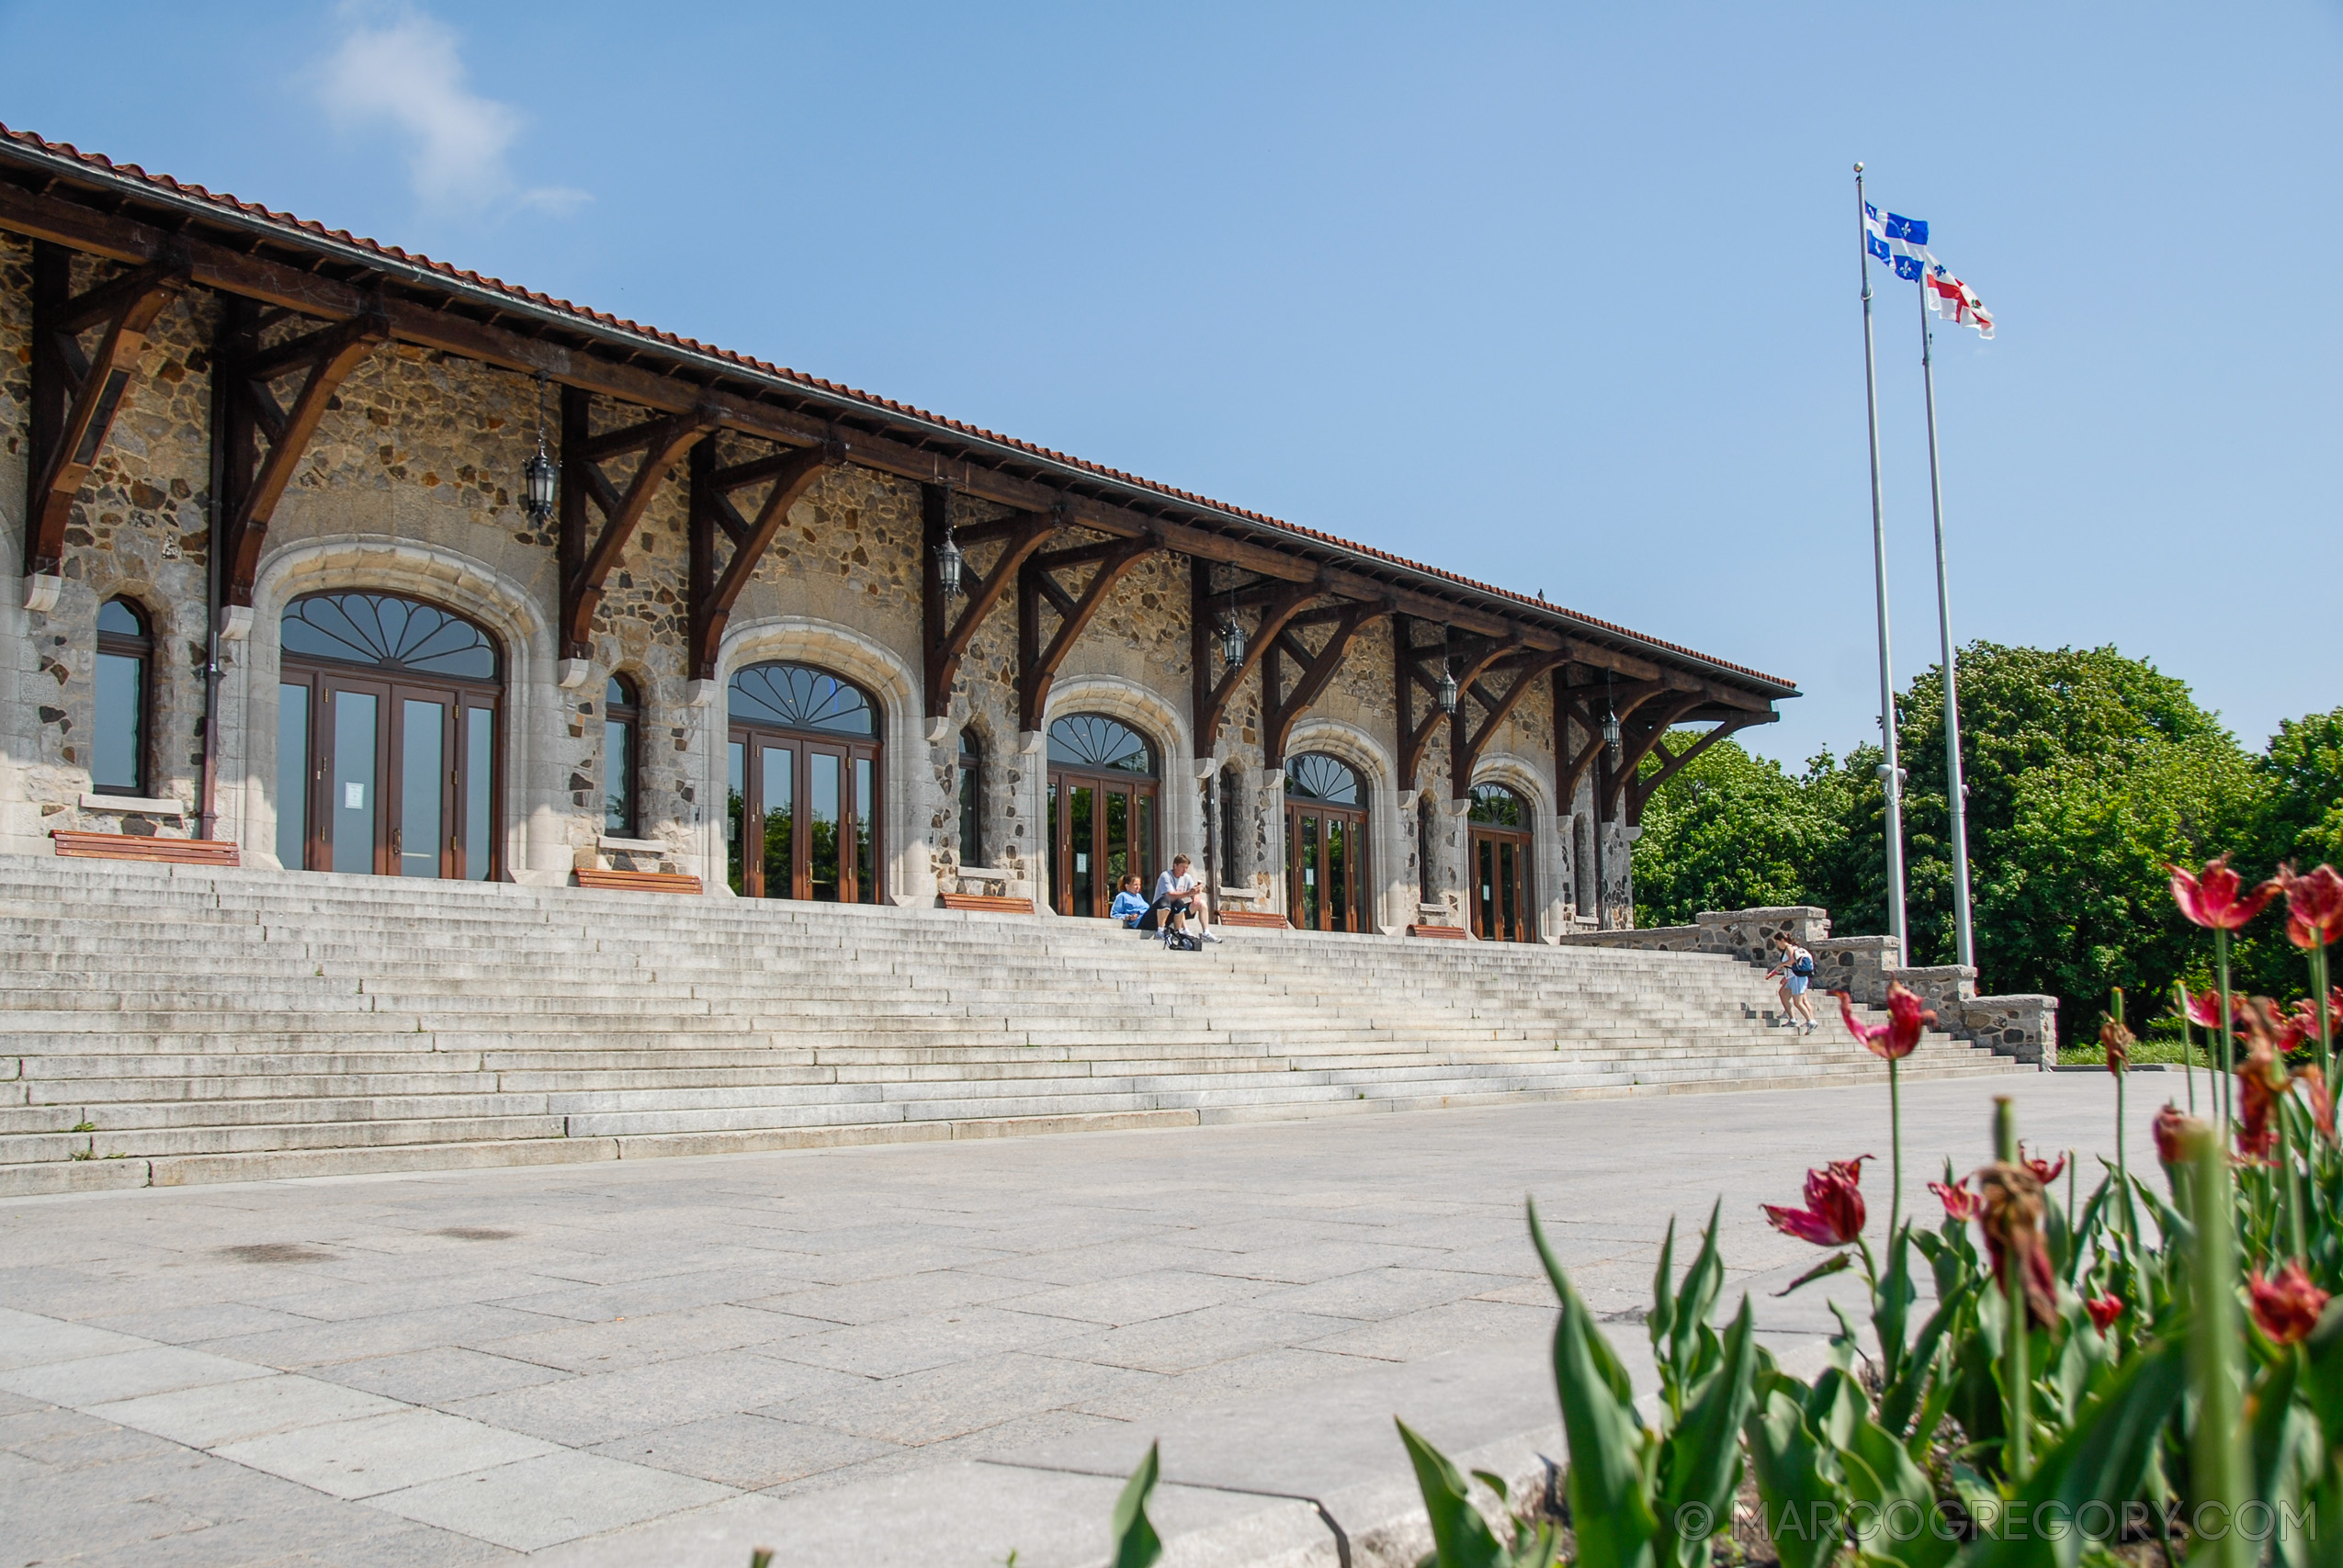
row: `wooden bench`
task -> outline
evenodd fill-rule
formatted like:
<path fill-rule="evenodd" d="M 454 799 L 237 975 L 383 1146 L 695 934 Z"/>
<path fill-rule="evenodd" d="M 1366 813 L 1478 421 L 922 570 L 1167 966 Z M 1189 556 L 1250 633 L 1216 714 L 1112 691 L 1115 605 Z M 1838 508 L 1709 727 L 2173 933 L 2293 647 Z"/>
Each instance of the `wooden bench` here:
<path fill-rule="evenodd" d="M 1467 934 L 1464 927 L 1439 925 L 1410 925 L 1406 929 L 1409 936 L 1449 940 L 1465 940 Z"/>
<path fill-rule="evenodd" d="M 179 864 L 238 867 L 241 863 L 239 847 L 234 841 L 110 834 L 55 829 L 51 833 L 56 854 L 62 857 L 124 859 Z"/>
<path fill-rule="evenodd" d="M 579 868 L 575 873 L 577 885 L 583 888 L 661 893 L 697 896 L 704 891 L 700 877 L 685 874 Z"/>
<path fill-rule="evenodd" d="M 947 892 L 938 892 L 939 907 L 949 909 L 990 913 L 1031 915 L 1035 912 L 1033 899 L 1026 897 Z"/>
<path fill-rule="evenodd" d="M 1220 912 L 1213 923 L 1232 928 L 1285 930 L 1292 929 L 1290 921 L 1285 915 L 1271 911 L 1227 909 Z"/>

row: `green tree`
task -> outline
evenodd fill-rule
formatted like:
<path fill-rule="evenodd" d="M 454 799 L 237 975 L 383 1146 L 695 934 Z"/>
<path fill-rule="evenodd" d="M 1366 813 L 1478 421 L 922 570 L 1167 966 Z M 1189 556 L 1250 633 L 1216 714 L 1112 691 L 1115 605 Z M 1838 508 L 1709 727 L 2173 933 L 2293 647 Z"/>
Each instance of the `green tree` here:
<path fill-rule="evenodd" d="M 2343 708 L 2282 722 L 2255 766 L 2266 792 L 2262 814 L 2250 847 L 2240 846 L 2237 861 L 2247 875 L 2261 876 L 2286 861 L 2305 871 L 2322 863 L 2343 867 Z M 2305 992 L 2309 976 L 2302 954 L 2284 937 L 2282 917 L 2266 916 L 2249 932 L 2236 952 L 2238 982 L 2256 992 L 2285 998 Z"/>
<path fill-rule="evenodd" d="M 1644 808 L 1641 835 L 1632 850 L 1638 926 L 1685 924 L 1702 911 L 1808 902 L 1812 871 L 1843 830 L 1829 795 L 1786 773 L 1778 761 L 1754 756 L 1730 739 L 1711 747 L 1658 790 Z M 1691 743 L 1695 732 L 1671 736 L 1671 742 Z M 1647 772 L 1658 771 L 1656 761 L 1647 759 Z"/>

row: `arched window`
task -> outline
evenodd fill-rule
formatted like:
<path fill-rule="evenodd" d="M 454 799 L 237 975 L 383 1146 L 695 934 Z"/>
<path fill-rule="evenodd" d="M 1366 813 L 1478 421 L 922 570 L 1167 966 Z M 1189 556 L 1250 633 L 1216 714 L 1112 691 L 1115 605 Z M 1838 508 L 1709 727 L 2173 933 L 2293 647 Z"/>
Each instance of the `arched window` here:
<path fill-rule="evenodd" d="M 1155 777 L 1158 770 L 1155 750 L 1145 738 L 1120 722 L 1104 716 L 1084 714 L 1063 717 L 1053 722 L 1048 732 L 1048 760 L 1052 765 L 1090 772 L 1115 772 Z"/>
<path fill-rule="evenodd" d="M 1054 720 L 1047 732 L 1048 799 L 1053 902 L 1063 914 L 1105 917 L 1125 876 L 1137 874 L 1149 887 L 1157 869 L 1158 752 L 1146 738 L 1115 719 L 1094 714 L 1075 714 Z"/>
<path fill-rule="evenodd" d="M 1473 785 L 1468 819 L 1474 823 L 1525 831 L 1531 825 L 1529 811 L 1523 799 L 1509 787 L 1495 783 Z"/>
<path fill-rule="evenodd" d="M 640 750 L 640 702 L 638 690 L 630 679 L 623 674 L 613 674 L 607 682 L 605 703 L 605 833 L 622 838 L 640 838 L 639 789 Z"/>
<path fill-rule="evenodd" d="M 277 850 L 287 868 L 486 881 L 501 874 L 501 650 L 484 629 L 440 606 L 390 594 L 355 591 L 311 594 L 289 605 L 279 625 L 283 655 L 278 715 Z"/>
<path fill-rule="evenodd" d="M 1364 803 L 1364 789 L 1355 771 L 1348 764 L 1324 753 L 1312 752 L 1292 758 L 1287 763 L 1285 790 L 1288 797 L 1350 807 L 1362 807 Z"/>
<path fill-rule="evenodd" d="M 869 694 L 842 678 L 808 666 L 778 661 L 748 666 L 734 674 L 729 685 L 729 879 L 735 891 L 750 897 L 873 903 L 881 898 L 877 806 L 881 794 L 877 708 Z"/>
<path fill-rule="evenodd" d="M 980 814 L 983 751 L 981 741 L 971 728 L 962 728 L 959 738 L 957 799 L 958 810 L 958 857 L 962 866 L 983 866 Z"/>
<path fill-rule="evenodd" d="M 802 665 L 776 662 L 751 666 L 733 676 L 730 695 L 730 716 L 732 722 L 860 736 L 877 735 L 876 711 L 869 698 L 855 686 L 828 672 Z"/>
<path fill-rule="evenodd" d="M 152 689 L 153 638 L 145 615 L 132 602 L 117 597 L 101 604 L 96 623 L 94 734 L 90 760 L 93 792 L 134 796 L 146 795 Z"/>
<path fill-rule="evenodd" d="M 1285 770 L 1288 919 L 1299 929 L 1331 931 L 1368 931 L 1366 791 L 1354 768 L 1332 756 L 1313 752 L 1289 757 Z"/>

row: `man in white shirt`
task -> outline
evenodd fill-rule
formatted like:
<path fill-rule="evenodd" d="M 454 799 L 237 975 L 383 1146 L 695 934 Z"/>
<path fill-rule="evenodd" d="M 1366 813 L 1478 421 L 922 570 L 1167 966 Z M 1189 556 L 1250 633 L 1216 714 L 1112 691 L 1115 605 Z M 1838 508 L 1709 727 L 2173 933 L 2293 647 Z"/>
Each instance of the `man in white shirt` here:
<path fill-rule="evenodd" d="M 1185 933 L 1187 919 L 1193 915 L 1200 937 L 1215 943 L 1223 940 L 1209 929 L 1210 920 L 1207 897 L 1200 881 L 1192 874 L 1190 858 L 1183 853 L 1174 857 L 1171 868 L 1160 875 L 1155 889 L 1155 900 L 1164 912 L 1163 919 L 1172 931 Z"/>

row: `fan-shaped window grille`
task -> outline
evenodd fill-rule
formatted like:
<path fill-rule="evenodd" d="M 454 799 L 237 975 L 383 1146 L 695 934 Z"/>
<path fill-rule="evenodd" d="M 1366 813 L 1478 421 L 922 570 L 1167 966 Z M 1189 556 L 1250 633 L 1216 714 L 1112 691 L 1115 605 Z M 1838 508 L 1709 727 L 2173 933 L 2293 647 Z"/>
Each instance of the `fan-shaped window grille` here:
<path fill-rule="evenodd" d="M 281 635 L 284 652 L 300 657 L 459 679 L 494 681 L 500 676 L 499 652 L 486 633 L 470 622 L 436 606 L 391 595 L 348 592 L 311 595 L 296 601 L 284 614 Z"/>
<path fill-rule="evenodd" d="M 1522 830 L 1532 826 L 1529 808 L 1521 795 L 1502 784 L 1485 784 L 1473 786 L 1469 820 L 1484 825 Z"/>
<path fill-rule="evenodd" d="M 1289 797 L 1353 807 L 1364 805 L 1364 788 L 1356 772 L 1350 765 L 1324 753 L 1306 753 L 1291 758 L 1287 763 L 1285 791 Z"/>
<path fill-rule="evenodd" d="M 1048 732 L 1048 761 L 1061 766 L 1104 772 L 1118 772 L 1150 777 L 1158 774 L 1155 750 L 1141 735 L 1115 720 L 1098 715 L 1073 715 L 1053 722 Z"/>
<path fill-rule="evenodd" d="M 863 736 L 877 736 L 876 706 L 859 688 L 822 671 L 792 663 L 774 662 L 748 667 L 734 674 L 730 686 L 730 717 L 734 722 Z"/>

